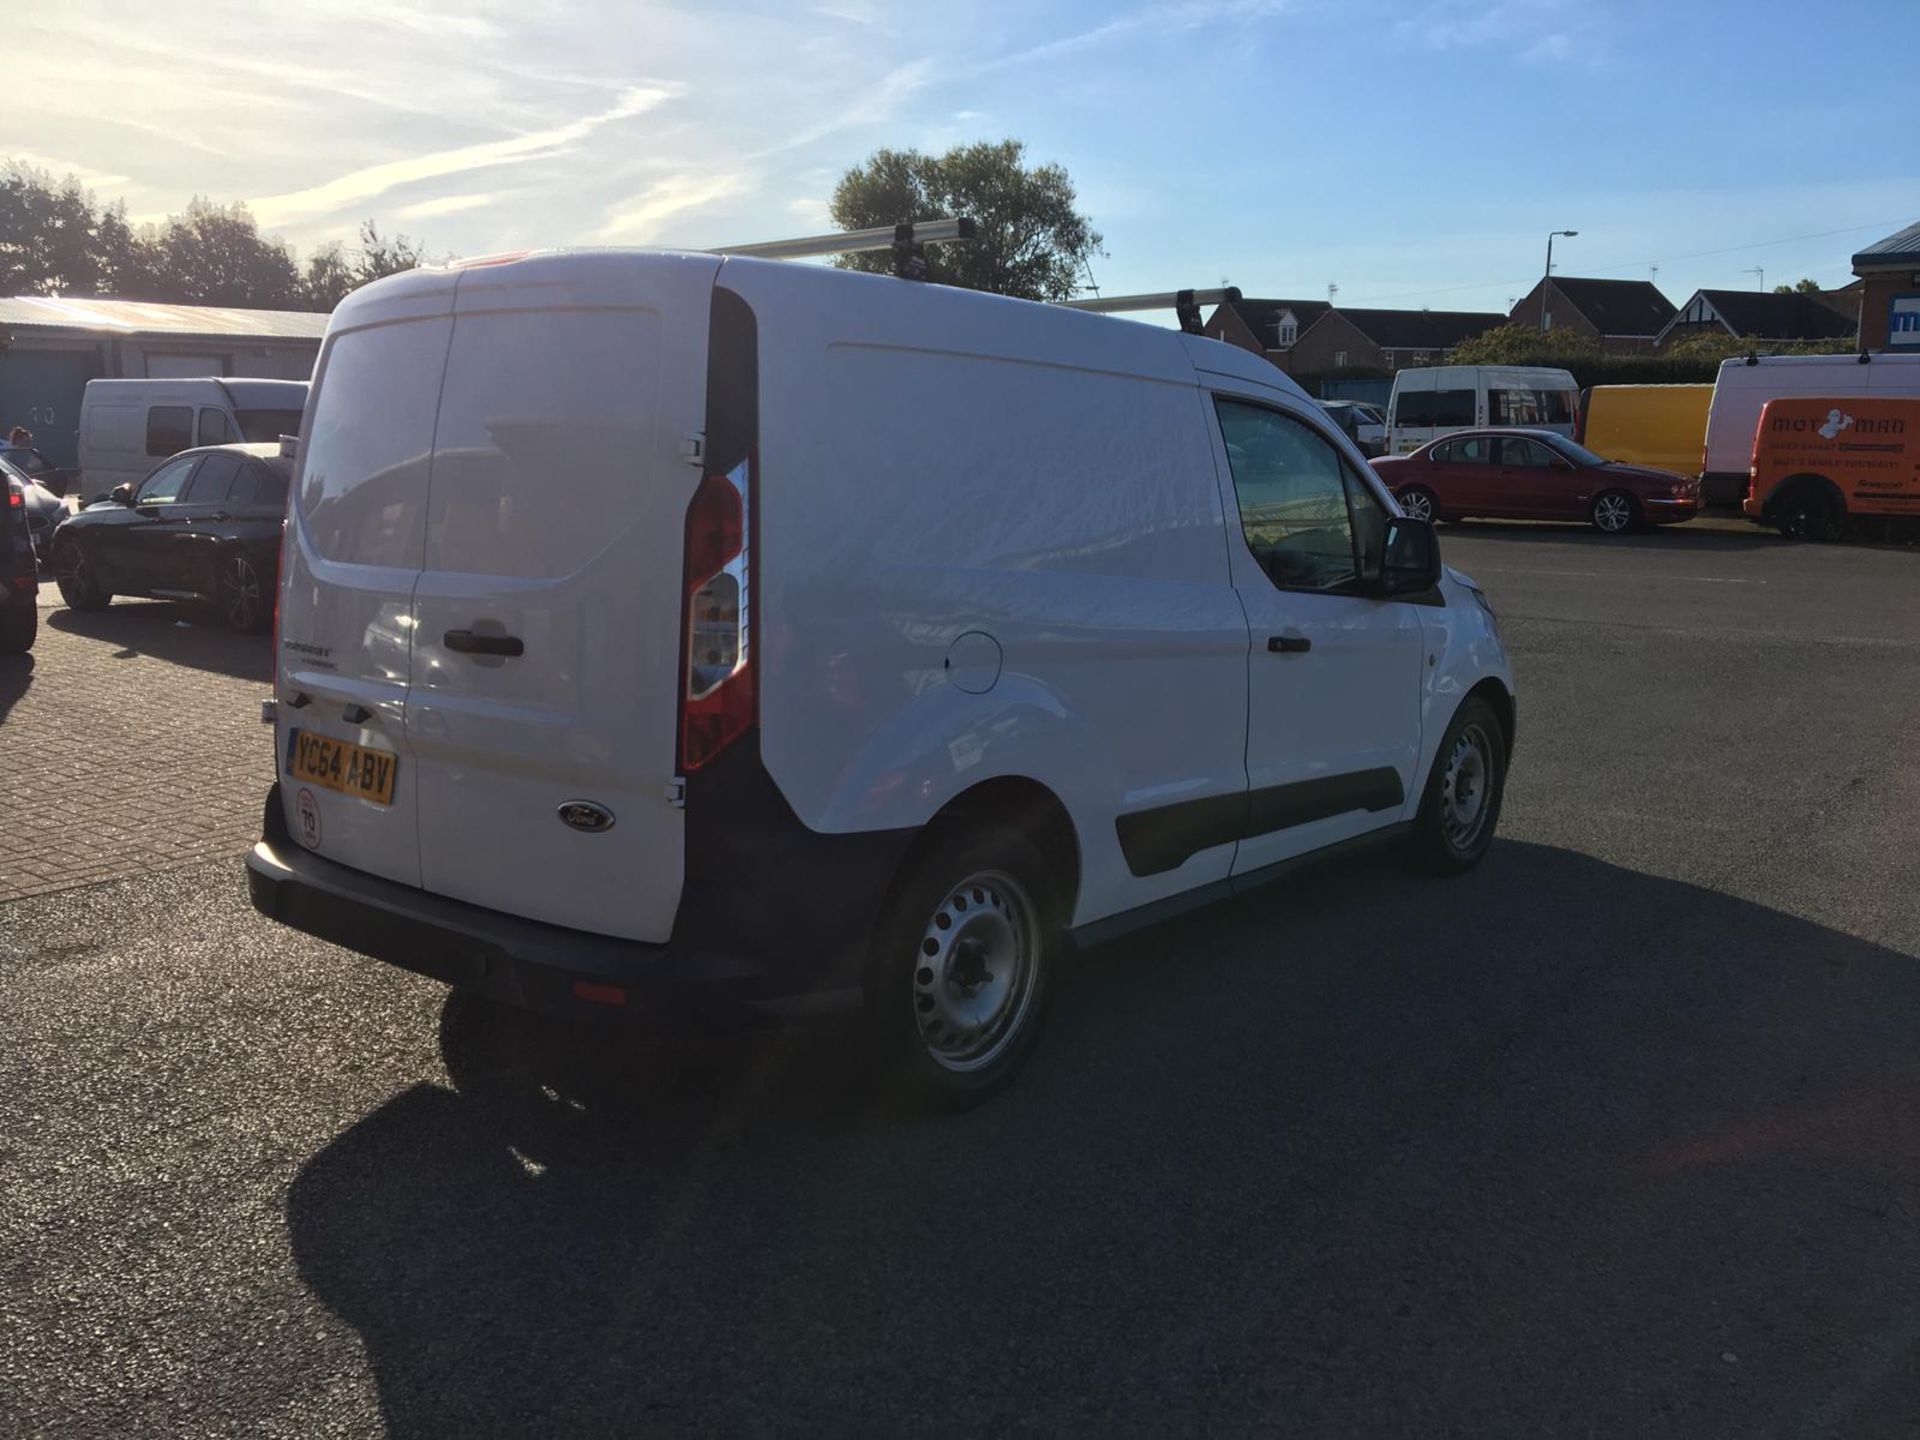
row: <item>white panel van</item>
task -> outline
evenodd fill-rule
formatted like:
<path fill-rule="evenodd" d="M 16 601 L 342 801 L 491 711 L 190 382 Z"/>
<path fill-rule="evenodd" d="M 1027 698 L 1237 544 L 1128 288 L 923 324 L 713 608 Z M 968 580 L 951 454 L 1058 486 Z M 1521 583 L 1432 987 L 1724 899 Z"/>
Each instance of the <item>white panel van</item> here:
<path fill-rule="evenodd" d="M 239 442 L 274 443 L 283 435 L 297 434 L 309 387 L 307 381 L 240 378 L 152 378 L 89 380 L 83 395 L 79 429 L 80 481 L 68 490 L 88 501 L 102 497 L 121 485 L 136 485 L 166 458 L 190 448 Z"/>
<path fill-rule="evenodd" d="M 1570 371 L 1548 367 L 1470 365 L 1447 365 L 1404 369 L 1396 373 L 1389 401 L 1387 454 L 1405 455 L 1438 437 L 1458 430 L 1486 426 L 1519 427 L 1549 430 L 1572 437 L 1578 408 L 1578 391 Z"/>
<path fill-rule="evenodd" d="M 1236 347 L 1124 320 L 888 277 L 710 254 L 599 250 L 418 270 L 358 290 L 335 311 L 324 342 L 289 510 L 275 646 L 278 777 L 249 867 L 254 904 L 288 925 L 512 1003 L 568 1015 L 645 1015 L 696 996 L 769 1008 L 859 1003 L 905 1080 L 932 1097 L 964 1100 L 1002 1080 L 1032 1040 L 1061 945 L 1089 942 L 1270 879 L 1306 855 L 1397 836 L 1442 870 L 1473 866 L 1492 840 L 1514 731 L 1513 685 L 1491 608 L 1471 581 L 1441 567 L 1432 528 L 1401 517 L 1348 438 L 1281 372 Z"/>
<path fill-rule="evenodd" d="M 1797 397 L 1920 397 L 1920 355 L 1869 353 L 1859 354 L 1748 357 L 1727 359 L 1719 367 L 1708 415 L 1702 465 L 1702 503 L 1728 507 L 1740 503 L 1746 494 L 1761 409 L 1771 399 Z"/>

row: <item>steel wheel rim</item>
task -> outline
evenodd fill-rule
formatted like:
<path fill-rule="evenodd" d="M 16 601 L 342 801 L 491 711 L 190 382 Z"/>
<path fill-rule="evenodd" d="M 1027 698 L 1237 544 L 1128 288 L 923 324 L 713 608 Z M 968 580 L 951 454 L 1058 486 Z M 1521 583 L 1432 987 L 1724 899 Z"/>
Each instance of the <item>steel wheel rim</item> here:
<path fill-rule="evenodd" d="M 1021 1029 L 1034 1001 L 1039 929 L 1036 909 L 1024 886 L 1004 872 L 984 870 L 953 886 L 927 919 L 915 958 L 911 1002 L 918 1033 L 929 1058 L 944 1068 L 961 1074 L 982 1069 L 1003 1054 Z"/>
<path fill-rule="evenodd" d="M 1424 521 L 1431 520 L 1434 506 L 1428 496 L 1419 492 L 1412 492 L 1401 497 L 1401 509 L 1410 518 Z"/>
<path fill-rule="evenodd" d="M 244 558 L 236 557 L 222 570 L 221 585 L 224 611 L 231 625 L 237 629 L 247 629 L 256 621 L 260 596 L 257 578 L 251 566 Z"/>
<path fill-rule="evenodd" d="M 1458 853 L 1468 853 L 1479 840 L 1491 816 L 1492 748 L 1487 735 L 1478 724 L 1470 724 L 1461 732 L 1447 758 L 1442 778 L 1441 821 L 1448 843 Z"/>
<path fill-rule="evenodd" d="M 1601 529 L 1611 532 L 1617 532 L 1625 529 L 1631 518 L 1631 507 L 1625 497 L 1617 495 L 1607 495 L 1596 501 L 1595 515 Z"/>

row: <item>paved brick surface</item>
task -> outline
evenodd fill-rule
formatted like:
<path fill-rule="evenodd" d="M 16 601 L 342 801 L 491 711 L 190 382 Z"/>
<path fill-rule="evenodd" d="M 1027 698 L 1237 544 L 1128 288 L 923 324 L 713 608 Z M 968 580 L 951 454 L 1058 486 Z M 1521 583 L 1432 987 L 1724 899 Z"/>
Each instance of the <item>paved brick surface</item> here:
<path fill-rule="evenodd" d="M 268 638 L 236 636 L 191 606 L 119 600 L 103 613 L 67 611 L 50 585 L 42 588 L 39 638 L 30 657 L 0 656 L 0 902 L 240 852 L 257 838 L 261 804 L 273 770 L 270 732 L 258 722 L 259 701 L 271 689 Z"/>

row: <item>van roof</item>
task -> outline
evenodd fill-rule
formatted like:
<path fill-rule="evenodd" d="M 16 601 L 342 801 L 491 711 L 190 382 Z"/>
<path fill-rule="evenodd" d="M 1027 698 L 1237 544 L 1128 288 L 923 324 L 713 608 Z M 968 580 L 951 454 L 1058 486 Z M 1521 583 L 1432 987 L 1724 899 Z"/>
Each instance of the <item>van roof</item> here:
<path fill-rule="evenodd" d="M 742 290 L 804 292 L 809 306 L 833 317 L 833 327 L 844 342 L 970 351 L 1052 364 L 1191 383 L 1195 369 L 1249 379 L 1268 387 L 1298 391 L 1298 387 L 1273 364 L 1236 346 L 1149 323 L 984 292 L 790 261 L 640 248 L 546 250 L 481 266 L 417 269 L 383 279 L 350 294 L 335 311 L 329 330 L 457 312 L 467 286 L 485 290 L 490 305 L 511 294 L 592 305 L 632 289 L 626 280 L 637 268 L 683 267 L 689 279 L 708 284 L 712 275 L 735 277 Z"/>

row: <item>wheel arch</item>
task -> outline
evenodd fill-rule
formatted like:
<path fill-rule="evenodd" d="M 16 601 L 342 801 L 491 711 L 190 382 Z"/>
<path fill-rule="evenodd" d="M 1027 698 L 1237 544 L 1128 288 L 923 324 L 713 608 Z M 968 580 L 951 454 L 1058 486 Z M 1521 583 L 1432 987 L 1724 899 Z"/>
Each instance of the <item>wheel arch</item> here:
<path fill-rule="evenodd" d="M 1763 503 L 1763 517 L 1770 518 L 1777 513 L 1780 507 L 1795 495 L 1810 488 L 1820 492 L 1842 520 L 1850 513 L 1845 494 L 1835 482 L 1825 475 L 1815 472 L 1799 472 L 1783 478 L 1772 487 Z"/>
<path fill-rule="evenodd" d="M 1461 702 L 1478 696 L 1493 709 L 1501 728 L 1504 752 L 1509 762 L 1515 747 L 1517 717 L 1515 701 L 1511 693 L 1499 678 L 1490 676 L 1475 684 Z"/>
<path fill-rule="evenodd" d="M 900 860 L 889 883 L 889 894 L 904 875 L 909 875 L 927 852 L 956 832 L 1000 826 L 1030 838 L 1048 864 L 1060 891 L 1058 899 L 1061 923 L 1069 923 L 1077 904 L 1081 878 L 1081 853 L 1078 833 L 1066 806 L 1052 789 L 1027 775 L 1004 774 L 982 780 L 948 800 L 927 822 Z"/>

